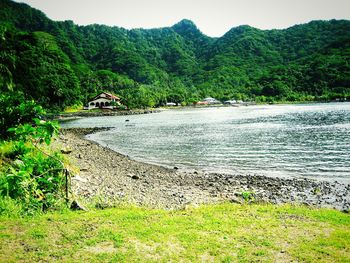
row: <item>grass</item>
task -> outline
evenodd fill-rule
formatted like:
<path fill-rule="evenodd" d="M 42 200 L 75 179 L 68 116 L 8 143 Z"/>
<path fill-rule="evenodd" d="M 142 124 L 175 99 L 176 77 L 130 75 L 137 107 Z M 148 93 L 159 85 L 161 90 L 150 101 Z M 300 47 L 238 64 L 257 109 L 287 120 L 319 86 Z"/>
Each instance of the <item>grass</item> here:
<path fill-rule="evenodd" d="M 350 262 L 350 215 L 333 210 L 316 209 L 287 205 L 282 206 L 266 205 L 243 205 L 224 203 L 226 204 L 211 205 L 177 211 L 156 210 L 129 206 L 85 212 L 68 211 L 51 213 L 34 217 L 20 218 L 15 219 L 7 217 L 0 218 L 0 262 L 24 261 L 29 262 L 47 261 L 74 262 L 189 262 L 277 262 L 301 261 L 308 262 Z"/>

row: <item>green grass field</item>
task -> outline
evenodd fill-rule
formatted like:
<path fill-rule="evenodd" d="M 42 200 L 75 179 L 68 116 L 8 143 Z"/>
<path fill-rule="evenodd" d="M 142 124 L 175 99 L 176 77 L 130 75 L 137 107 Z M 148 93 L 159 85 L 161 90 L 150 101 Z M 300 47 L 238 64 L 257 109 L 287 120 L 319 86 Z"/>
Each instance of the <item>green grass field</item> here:
<path fill-rule="evenodd" d="M 268 205 L 242 205 L 225 203 L 225 204 L 211 205 L 177 211 L 168 211 L 134 207 L 130 206 L 84 212 L 65 211 L 30 217 L 13 219 L 4 217 L 0 218 L 0 262 L 37 262 L 41 261 L 80 262 L 234 262 L 288 262 L 292 261 L 315 262 L 350 262 L 350 215 L 333 210 L 317 209 L 286 205 L 282 206 Z"/>

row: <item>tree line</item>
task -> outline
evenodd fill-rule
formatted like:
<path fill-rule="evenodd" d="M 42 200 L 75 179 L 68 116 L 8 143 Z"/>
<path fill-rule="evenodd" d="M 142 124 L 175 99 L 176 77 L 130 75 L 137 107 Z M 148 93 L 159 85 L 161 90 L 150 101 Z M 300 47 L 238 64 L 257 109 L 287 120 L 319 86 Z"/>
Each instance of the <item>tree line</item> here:
<path fill-rule="evenodd" d="M 56 22 L 49 19 L 42 12 L 27 5 L 13 2 L 9 0 L 0 0 L 0 90 L 4 93 L 16 94 L 20 93 L 52 111 L 59 111 L 69 106 L 85 104 L 90 98 L 102 91 L 111 92 L 121 97 L 123 103 L 130 108 L 155 107 L 170 102 L 189 104 L 209 96 L 222 100 L 234 99 L 253 100 L 259 102 L 329 100 L 350 98 L 350 20 L 315 21 L 283 30 L 261 30 L 248 26 L 241 26 L 233 28 L 220 38 L 213 38 L 206 36 L 189 20 L 183 20 L 172 27 L 146 30 L 142 29 L 127 30 L 122 28 L 99 25 L 79 26 L 70 21 Z"/>

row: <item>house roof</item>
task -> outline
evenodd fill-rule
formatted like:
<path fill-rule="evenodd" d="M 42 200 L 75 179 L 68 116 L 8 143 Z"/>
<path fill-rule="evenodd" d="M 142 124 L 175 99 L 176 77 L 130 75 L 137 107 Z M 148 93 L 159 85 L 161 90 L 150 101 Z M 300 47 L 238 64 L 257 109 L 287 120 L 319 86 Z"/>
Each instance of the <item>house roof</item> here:
<path fill-rule="evenodd" d="M 210 97 L 206 97 L 208 98 L 203 99 L 203 101 L 210 101 L 215 100 L 217 99 Z"/>
<path fill-rule="evenodd" d="M 92 99 L 94 100 L 100 97 L 101 97 L 102 94 L 105 94 L 107 99 L 111 99 L 120 100 L 120 98 L 110 93 L 104 92 L 101 93 Z"/>

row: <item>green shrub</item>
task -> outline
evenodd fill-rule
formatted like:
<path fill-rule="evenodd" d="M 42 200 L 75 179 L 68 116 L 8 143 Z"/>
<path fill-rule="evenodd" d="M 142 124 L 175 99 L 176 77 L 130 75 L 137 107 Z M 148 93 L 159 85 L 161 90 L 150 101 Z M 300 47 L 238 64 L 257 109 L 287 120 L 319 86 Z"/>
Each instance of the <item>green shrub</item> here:
<path fill-rule="evenodd" d="M 65 168 L 62 155 L 54 151 L 49 147 L 52 137 L 58 134 L 58 124 L 54 122 L 49 122 L 43 121 L 37 118 L 32 118 L 30 123 L 20 123 L 16 126 L 8 129 L 6 135 L 7 141 L 0 141 L 0 195 L 1 201 L 0 213 L 8 213 L 9 209 L 5 208 L 20 202 L 21 213 L 32 214 L 59 206 L 63 200 L 65 184 L 65 178 L 64 174 Z M 4 115 L 0 115 L 1 119 L 8 118 L 10 109 Z M 16 107 L 19 109 L 25 108 L 26 102 Z M 9 121 L 5 120 L 3 124 L 8 125 Z M 27 121 L 27 117 L 21 119 Z"/>
<path fill-rule="evenodd" d="M 45 113 L 41 106 L 37 105 L 33 100 L 27 101 L 22 93 L 14 92 L 4 92 L 0 94 L 0 139 L 8 139 L 10 135 L 8 129 L 12 127 L 15 127 L 21 124 L 28 123 L 32 123 L 34 118 L 38 118 Z"/>
<path fill-rule="evenodd" d="M 245 191 L 241 193 L 241 195 L 245 202 L 249 202 L 248 203 L 256 201 L 255 200 L 254 193 L 249 191 Z"/>

